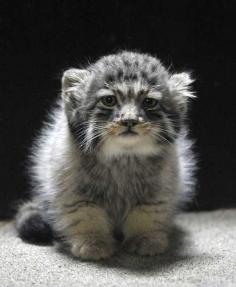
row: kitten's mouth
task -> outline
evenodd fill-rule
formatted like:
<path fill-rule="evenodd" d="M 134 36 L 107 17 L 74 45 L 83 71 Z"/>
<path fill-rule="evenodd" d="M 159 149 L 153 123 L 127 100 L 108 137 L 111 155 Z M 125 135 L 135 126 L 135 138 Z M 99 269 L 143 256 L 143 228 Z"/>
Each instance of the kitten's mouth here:
<path fill-rule="evenodd" d="M 138 134 L 138 133 L 130 129 L 127 130 L 119 134 L 122 136 L 137 136 Z"/>

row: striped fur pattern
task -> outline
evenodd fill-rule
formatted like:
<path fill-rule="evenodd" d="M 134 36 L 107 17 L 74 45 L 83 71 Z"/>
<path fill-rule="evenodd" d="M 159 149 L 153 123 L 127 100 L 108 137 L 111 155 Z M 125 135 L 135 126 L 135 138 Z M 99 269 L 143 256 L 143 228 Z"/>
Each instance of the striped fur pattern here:
<path fill-rule="evenodd" d="M 41 133 L 35 142 L 31 158 L 30 172 L 33 183 L 32 200 L 22 205 L 16 217 L 16 226 L 20 236 L 27 241 L 33 242 L 37 241 L 48 242 L 53 235 L 73 256 L 86 260 L 97 260 L 111 256 L 117 250 L 118 242 L 117 238 L 122 239 L 121 246 L 128 251 L 142 255 L 154 255 L 164 252 L 168 246 L 168 236 L 178 204 L 188 199 L 193 187 L 192 172 L 195 164 L 191 150 L 191 142 L 187 138 L 185 123 L 188 99 L 193 97 L 190 87 L 192 80 L 187 73 L 171 74 L 166 70 L 159 60 L 149 55 L 124 51 L 117 54 L 103 57 L 85 69 L 70 69 L 64 73 L 62 80 L 62 96 L 52 113 L 49 123 L 45 124 Z"/>

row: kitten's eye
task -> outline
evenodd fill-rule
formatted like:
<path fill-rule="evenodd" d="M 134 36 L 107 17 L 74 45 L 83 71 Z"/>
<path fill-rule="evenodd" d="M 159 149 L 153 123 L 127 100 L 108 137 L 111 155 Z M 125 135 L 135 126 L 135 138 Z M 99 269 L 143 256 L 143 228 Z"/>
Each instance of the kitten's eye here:
<path fill-rule="evenodd" d="M 116 97 L 112 95 L 108 95 L 110 96 L 105 96 L 101 98 L 101 102 L 106 106 L 111 107 L 115 105 L 116 105 L 117 101 Z"/>
<path fill-rule="evenodd" d="M 146 109 L 152 109 L 156 108 L 157 104 L 158 106 L 158 101 L 156 99 L 152 98 L 145 98 L 143 101 L 143 107 Z"/>

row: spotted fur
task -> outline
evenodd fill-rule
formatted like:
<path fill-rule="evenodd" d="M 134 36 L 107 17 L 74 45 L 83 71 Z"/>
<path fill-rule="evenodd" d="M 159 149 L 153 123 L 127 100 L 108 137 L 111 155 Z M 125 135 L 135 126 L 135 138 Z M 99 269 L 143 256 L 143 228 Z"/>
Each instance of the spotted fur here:
<path fill-rule="evenodd" d="M 51 119 L 44 127 L 34 146 L 31 158 L 30 172 L 34 184 L 32 201 L 21 206 L 16 217 L 16 226 L 21 237 L 29 241 L 34 240 L 35 234 L 30 227 L 33 223 L 39 234 L 53 235 L 60 239 L 62 246 L 66 246 L 71 254 L 82 259 L 95 260 L 111 256 L 115 252 L 117 245 L 115 234 L 122 234 L 124 249 L 143 255 L 154 255 L 165 251 L 168 245 L 168 234 L 177 207 L 191 194 L 193 187 L 192 173 L 195 163 L 191 150 L 191 141 L 187 140 L 187 133 L 185 123 L 188 99 L 193 97 L 190 87 L 192 80 L 187 73 L 171 74 L 167 71 L 158 59 L 148 55 L 129 52 L 124 52 L 103 57 L 83 70 L 71 69 L 65 72 L 62 79 L 62 98 L 51 114 Z M 108 101 L 115 101 L 115 105 L 110 106 L 103 103 L 105 97 L 110 97 Z M 145 106 L 145 100 L 150 104 L 150 98 L 155 107 Z M 48 225 L 52 229 L 49 233 Z"/>

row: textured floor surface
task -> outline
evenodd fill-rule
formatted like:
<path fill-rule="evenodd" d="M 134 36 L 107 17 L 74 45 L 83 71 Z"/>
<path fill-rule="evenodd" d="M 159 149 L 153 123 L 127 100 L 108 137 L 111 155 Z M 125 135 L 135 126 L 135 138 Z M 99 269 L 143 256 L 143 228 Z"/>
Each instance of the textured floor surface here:
<path fill-rule="evenodd" d="M 180 215 L 177 220 L 178 227 L 173 235 L 171 250 L 165 255 L 155 258 L 142 258 L 121 253 L 113 258 L 101 263 L 80 262 L 57 252 L 54 248 L 31 245 L 23 243 L 14 233 L 11 224 L 0 223 L 0 287 L 29 286 L 80 286 L 110 286 L 130 286 L 135 287 L 144 286 L 175 286 L 199 286 L 216 287 L 236 286 L 236 210 L 221 210 L 212 212 L 188 213 Z"/>

